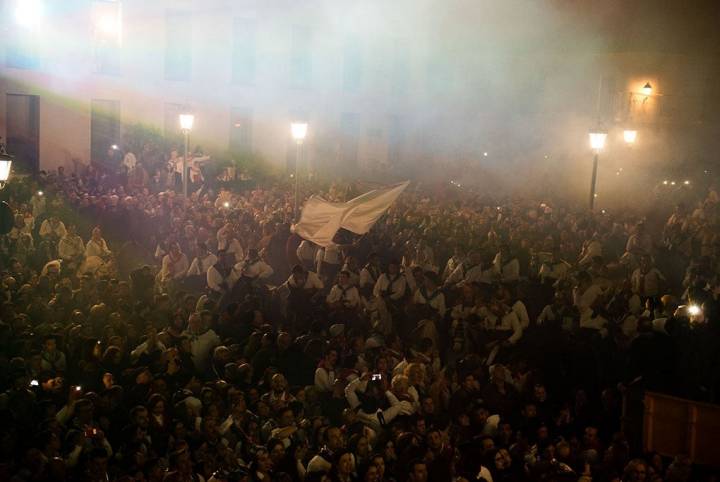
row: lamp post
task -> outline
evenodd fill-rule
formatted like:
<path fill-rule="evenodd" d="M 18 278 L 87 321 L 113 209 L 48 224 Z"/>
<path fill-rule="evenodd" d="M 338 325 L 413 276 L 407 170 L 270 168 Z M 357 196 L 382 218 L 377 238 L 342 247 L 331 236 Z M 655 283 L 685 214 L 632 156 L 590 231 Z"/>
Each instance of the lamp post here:
<path fill-rule="evenodd" d="M 2 138 L 0 138 L 0 189 L 4 188 L 7 181 L 8 181 L 11 171 L 11 167 L 14 157 L 10 155 L 6 152 L 4 143 L 2 143 Z"/>
<path fill-rule="evenodd" d="M 648 97 L 652 94 L 652 90 L 653 90 L 652 86 L 649 81 L 643 86 L 642 90 L 642 94 Z"/>
<path fill-rule="evenodd" d="M 590 131 L 589 135 L 591 148 L 592 148 L 594 153 L 593 160 L 593 166 L 591 182 L 590 201 L 590 210 L 594 210 L 594 203 L 596 195 L 596 185 L 599 156 L 599 152 L 603 149 L 607 136 L 607 132 L 600 128 L 598 128 Z"/>
<path fill-rule="evenodd" d="M 298 195 L 299 197 L 298 188 L 299 184 L 298 177 L 298 166 L 300 162 L 302 153 L 302 145 L 307 135 L 308 125 L 306 122 L 293 122 L 291 125 L 291 133 L 292 137 L 296 142 L 296 153 L 294 173 L 294 193 L 293 216 L 293 221 L 298 222 Z"/>
<path fill-rule="evenodd" d="M 623 138 L 626 144 L 631 147 L 635 142 L 637 138 L 637 134 L 638 134 L 637 130 L 631 129 L 625 129 L 623 132 Z"/>
<path fill-rule="evenodd" d="M 179 120 L 181 129 L 184 135 L 185 144 L 184 149 L 182 181 L 183 181 L 183 194 L 185 198 L 187 198 L 188 192 L 188 179 L 187 163 L 189 152 L 189 134 L 192 129 L 194 122 L 194 114 L 179 114 Z"/>

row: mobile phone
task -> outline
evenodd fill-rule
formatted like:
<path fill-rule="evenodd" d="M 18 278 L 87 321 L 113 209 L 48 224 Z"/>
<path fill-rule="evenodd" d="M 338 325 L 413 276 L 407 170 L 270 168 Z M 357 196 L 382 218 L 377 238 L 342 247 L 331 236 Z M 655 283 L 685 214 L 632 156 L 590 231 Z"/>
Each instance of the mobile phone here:
<path fill-rule="evenodd" d="M 371 378 L 372 381 L 381 380 L 382 378 L 382 374 L 378 373 L 374 374 L 373 374 Z"/>
<path fill-rule="evenodd" d="M 78 392 L 82 391 L 82 387 L 80 386 L 76 386 L 75 389 L 76 392 Z"/>
<path fill-rule="evenodd" d="M 30 385 L 31 387 L 35 387 L 39 386 L 39 381 L 35 379 L 34 379 L 30 381 Z"/>

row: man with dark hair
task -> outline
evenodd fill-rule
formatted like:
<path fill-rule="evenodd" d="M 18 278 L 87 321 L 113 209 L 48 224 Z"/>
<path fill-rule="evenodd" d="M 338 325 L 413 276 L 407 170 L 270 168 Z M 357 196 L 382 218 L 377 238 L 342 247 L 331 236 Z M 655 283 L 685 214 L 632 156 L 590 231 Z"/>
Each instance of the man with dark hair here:
<path fill-rule="evenodd" d="M 409 466 L 409 470 L 408 479 L 409 482 L 426 482 L 429 480 L 428 475 L 428 468 L 426 462 L 423 460 L 418 459 L 411 462 Z M 445 480 L 450 480 L 448 476 Z M 436 480 L 442 480 L 441 478 Z"/>

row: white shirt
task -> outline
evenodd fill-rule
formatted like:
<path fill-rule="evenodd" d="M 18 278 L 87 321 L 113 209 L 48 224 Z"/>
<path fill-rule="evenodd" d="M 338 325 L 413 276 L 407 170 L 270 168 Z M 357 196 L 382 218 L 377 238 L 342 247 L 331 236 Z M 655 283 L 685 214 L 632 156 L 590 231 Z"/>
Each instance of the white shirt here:
<path fill-rule="evenodd" d="M 332 391 L 333 384 L 335 379 L 335 370 L 333 369 L 329 370 L 322 367 L 318 367 L 315 372 L 314 381 L 315 386 L 319 391 L 324 392 L 328 392 Z"/>
<path fill-rule="evenodd" d="M 207 272 L 218 260 L 217 256 L 209 252 L 205 257 L 201 258 L 200 257 L 196 257 L 191 264 L 187 272 L 187 276 L 196 276 L 208 273 Z"/>
<path fill-rule="evenodd" d="M 360 272 L 359 281 L 359 287 L 363 288 L 368 285 L 374 286 L 379 276 L 379 271 L 377 268 L 365 266 Z"/>
<path fill-rule="evenodd" d="M 495 273 L 501 276 L 502 281 L 515 281 L 519 279 L 519 274 L 520 268 L 518 258 L 513 258 L 508 261 L 502 259 L 501 253 L 498 253 L 493 262 Z"/>
<path fill-rule="evenodd" d="M 405 294 L 407 285 L 405 277 L 400 273 L 397 274 L 395 278 L 391 281 L 390 277 L 387 273 L 383 273 L 379 277 L 374 287 L 373 292 L 374 296 L 381 297 L 385 294 L 389 294 L 390 300 L 400 300 Z"/>
<path fill-rule="evenodd" d="M 417 289 L 413 297 L 413 303 L 418 304 L 428 304 L 433 309 L 438 312 L 439 316 L 444 316 L 446 309 L 444 293 L 438 289 L 430 293 L 424 293 L 424 289 Z"/>
<path fill-rule="evenodd" d="M 323 262 L 329 264 L 333 264 L 337 265 L 341 264 L 342 259 L 341 258 L 341 253 L 340 249 L 337 245 L 331 244 L 324 249 L 323 258 Z"/>
<path fill-rule="evenodd" d="M 57 225 L 53 226 L 50 221 L 47 219 L 42 222 L 39 232 L 39 235 L 42 237 L 53 235 L 59 239 L 64 237 L 67 233 L 65 226 L 62 221 L 58 221 Z"/>
<path fill-rule="evenodd" d="M 206 278 L 207 282 L 207 286 L 214 291 L 222 293 L 226 290 L 221 284 L 226 283 L 230 289 L 236 280 L 231 281 L 232 273 L 225 279 L 216 267 L 213 265 L 207 270 L 207 274 Z"/>
<path fill-rule="evenodd" d="M 212 329 L 209 329 L 201 335 L 196 335 L 188 331 L 183 333 L 190 338 L 190 350 L 193 358 L 193 362 L 198 370 L 202 372 L 206 369 L 211 354 L 215 347 L 219 346 L 221 341 L 219 337 Z"/>
<path fill-rule="evenodd" d="M 459 264 L 450 275 L 446 278 L 446 284 L 456 284 L 459 286 L 469 283 L 480 282 L 483 275 L 483 271 L 481 265 L 479 264 L 473 266 L 466 262 Z"/>
<path fill-rule="evenodd" d="M 314 289 L 321 290 L 325 287 L 322 281 L 316 273 L 309 271 L 311 272 L 307 272 L 306 280 L 301 289 L 308 290 Z M 286 281 L 283 285 L 287 288 L 298 288 L 297 284 L 292 274 Z"/>
<path fill-rule="evenodd" d="M 82 238 L 77 235 L 66 235 L 58 242 L 58 252 L 61 259 L 66 260 L 75 258 L 79 258 L 85 253 L 85 247 Z"/>
<path fill-rule="evenodd" d="M 488 310 L 486 312 L 485 323 L 486 329 L 500 331 L 512 331 L 512 335 L 506 340 L 513 344 L 517 342 L 522 336 L 523 330 L 519 320 L 515 312 L 511 311 L 499 318 L 494 314 Z"/>
<path fill-rule="evenodd" d="M 106 256 L 112 254 L 107 245 L 107 244 L 102 237 L 99 242 L 94 241 L 96 240 L 91 239 L 87 242 L 85 250 L 85 256 L 88 257 L 94 256 L 101 257 Z"/>
<path fill-rule="evenodd" d="M 274 272 L 273 268 L 262 260 L 258 258 L 255 260 L 247 260 L 237 263 L 234 267 L 231 276 L 236 282 L 240 277 L 244 277 L 254 279 L 265 279 L 271 276 Z"/>
<path fill-rule="evenodd" d="M 337 284 L 332 287 L 326 299 L 328 304 L 333 304 L 342 301 L 346 307 L 352 308 L 357 307 L 360 302 L 360 298 L 359 293 L 356 287 L 350 285 L 344 288 Z"/>
<path fill-rule="evenodd" d="M 316 249 L 312 242 L 305 240 L 303 240 L 298 247 L 296 251 L 297 258 L 303 261 L 311 261 L 315 259 L 315 253 Z"/>
<path fill-rule="evenodd" d="M 189 265 L 187 257 L 184 253 L 181 253 L 179 258 L 175 259 L 169 254 L 165 255 L 162 261 L 162 265 L 160 273 L 160 278 L 162 282 L 184 278 L 188 270 L 188 265 Z"/>

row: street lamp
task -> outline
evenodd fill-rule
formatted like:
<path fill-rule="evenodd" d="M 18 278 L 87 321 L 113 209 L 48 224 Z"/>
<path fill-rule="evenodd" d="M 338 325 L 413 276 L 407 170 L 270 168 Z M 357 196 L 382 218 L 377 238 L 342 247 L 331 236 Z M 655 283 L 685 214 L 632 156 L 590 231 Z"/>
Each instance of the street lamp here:
<path fill-rule="evenodd" d="M 308 125 L 306 122 L 291 122 L 291 133 L 292 137 L 296 142 L 296 154 L 294 174 L 294 179 L 295 183 L 294 188 L 294 194 L 293 217 L 294 222 L 298 222 L 298 165 L 299 165 L 302 153 L 302 145 L 307 135 Z"/>
<path fill-rule="evenodd" d="M 604 147 L 607 136 L 607 132 L 600 128 L 590 130 L 589 136 L 590 140 L 590 145 L 594 152 L 593 161 L 593 166 L 591 182 L 590 203 L 590 210 L 592 211 L 594 207 L 594 203 L 596 195 L 596 186 L 598 162 L 599 158 L 599 153 Z"/>
<path fill-rule="evenodd" d="M 185 137 L 185 144 L 183 162 L 183 171 L 182 175 L 183 187 L 183 194 L 185 198 L 187 198 L 188 192 L 188 179 L 187 163 L 189 152 L 189 134 L 193 127 L 194 121 L 194 114 L 179 114 L 179 120 L 181 129 Z"/>
<path fill-rule="evenodd" d="M 637 136 L 637 131 L 633 129 L 625 129 L 623 133 L 623 136 L 624 140 L 627 145 L 631 146 L 635 143 Z"/>
<path fill-rule="evenodd" d="M 642 91 L 642 92 L 644 95 L 649 97 L 652 93 L 653 88 L 649 82 L 648 82 L 643 86 Z"/>
<path fill-rule="evenodd" d="M 12 163 L 14 157 L 10 155 L 6 152 L 5 147 L 0 138 L 0 189 L 3 189 L 10 176 Z"/>

